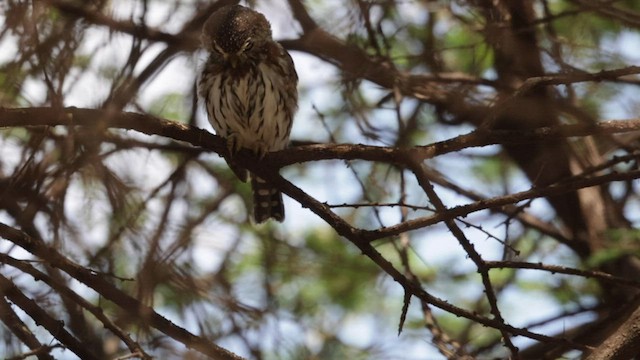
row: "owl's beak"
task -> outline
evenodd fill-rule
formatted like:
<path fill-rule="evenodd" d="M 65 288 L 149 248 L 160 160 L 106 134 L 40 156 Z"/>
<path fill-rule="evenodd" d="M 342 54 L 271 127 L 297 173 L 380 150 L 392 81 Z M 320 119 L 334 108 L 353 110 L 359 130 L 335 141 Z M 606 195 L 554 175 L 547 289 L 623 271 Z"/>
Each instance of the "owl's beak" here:
<path fill-rule="evenodd" d="M 238 54 L 230 54 L 225 57 L 227 58 L 226 60 L 231 64 L 232 68 L 236 68 L 237 67 L 239 62 L 240 62 L 240 58 Z"/>

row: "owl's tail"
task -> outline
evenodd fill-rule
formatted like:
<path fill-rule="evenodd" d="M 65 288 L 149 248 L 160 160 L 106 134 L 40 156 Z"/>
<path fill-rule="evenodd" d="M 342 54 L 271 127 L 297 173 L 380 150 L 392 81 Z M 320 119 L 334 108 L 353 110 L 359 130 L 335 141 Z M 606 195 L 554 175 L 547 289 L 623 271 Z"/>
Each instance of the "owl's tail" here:
<path fill-rule="evenodd" d="M 252 176 L 251 181 L 253 193 L 253 199 L 254 219 L 256 223 L 261 223 L 271 218 L 281 222 L 284 220 L 284 206 L 281 192 L 278 189 L 274 188 L 264 180 L 256 176 Z"/>

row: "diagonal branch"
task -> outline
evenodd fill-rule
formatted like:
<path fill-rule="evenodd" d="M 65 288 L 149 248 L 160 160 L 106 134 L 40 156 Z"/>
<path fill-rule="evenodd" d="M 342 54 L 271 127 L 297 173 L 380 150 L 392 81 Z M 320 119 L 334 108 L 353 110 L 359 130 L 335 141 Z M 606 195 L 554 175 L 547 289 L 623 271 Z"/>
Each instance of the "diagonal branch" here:
<path fill-rule="evenodd" d="M 150 325 L 168 336 L 183 344 L 215 359 L 230 360 L 240 360 L 240 357 L 202 337 L 198 336 L 179 326 L 157 313 L 154 309 L 145 305 L 108 282 L 101 276 L 69 260 L 53 248 L 45 244 L 42 240 L 31 237 L 24 233 L 5 224 L 0 223 L 0 236 L 21 247 L 37 257 L 45 261 L 51 266 L 59 269 L 65 272 L 75 279 L 91 288 L 108 300 L 114 303 L 132 317 Z M 7 278 L 0 278 L 0 288 L 6 292 L 16 288 Z M 53 335 L 58 327 L 60 331 L 64 331 L 62 327 L 58 326 L 49 330 Z M 85 357 L 79 354 L 82 359 L 90 359 L 95 358 L 87 353 Z M 73 345 L 73 339 L 66 339 L 62 342 L 68 345 L 67 340 Z"/>
<path fill-rule="evenodd" d="M 634 312 L 600 345 L 585 359 L 587 360 L 614 359 L 628 359 L 637 358 L 640 351 L 640 306 L 638 306 Z"/>
<path fill-rule="evenodd" d="M 40 271 L 23 261 L 16 259 L 5 254 L 0 253 L 0 263 L 6 264 L 16 268 L 26 274 L 28 274 L 38 281 L 42 281 L 59 293 L 62 297 L 66 297 L 92 314 L 102 323 L 104 327 L 108 329 L 115 335 L 123 341 L 132 353 L 138 354 L 141 359 L 148 360 L 153 359 L 141 347 L 137 342 L 136 342 L 116 324 L 108 318 L 101 308 L 92 304 L 70 289 L 68 286 L 61 284 L 48 275 Z"/>
<path fill-rule="evenodd" d="M 640 178 L 640 170 L 634 170 L 624 173 L 614 173 L 582 179 L 577 179 L 570 181 L 563 182 L 562 184 L 538 188 L 533 188 L 529 190 L 503 196 L 477 201 L 473 203 L 459 206 L 451 208 L 444 212 L 437 213 L 433 215 L 414 219 L 378 230 L 364 232 L 363 236 L 370 241 L 381 239 L 387 237 L 394 236 L 407 231 L 414 230 L 435 224 L 448 219 L 467 215 L 471 213 L 487 209 L 497 208 L 503 206 L 513 204 L 523 200 L 547 197 L 562 194 L 580 189 L 617 181 L 626 181 Z"/>
<path fill-rule="evenodd" d="M 89 360 L 98 358 L 79 340 L 67 331 L 64 326 L 64 322 L 52 317 L 34 301 L 28 297 L 11 281 L 4 276 L 0 274 L 0 296 L 5 297 L 20 308 L 35 321 L 35 323 L 43 327 L 54 337 L 80 358 Z"/>
<path fill-rule="evenodd" d="M 503 330 L 513 335 L 524 336 L 538 341 L 563 344 L 572 348 L 585 350 L 585 347 L 562 337 L 553 338 L 509 325 L 501 321 L 481 316 L 471 311 L 456 306 L 429 293 L 418 284 L 408 278 L 390 262 L 363 236 L 364 232 L 354 228 L 334 213 L 328 205 L 320 202 L 276 173 L 275 169 L 262 165 L 251 170 L 281 190 L 290 197 L 299 202 L 303 207 L 307 208 L 323 219 L 336 230 L 339 235 L 343 236 L 356 246 L 368 257 L 405 289 L 409 293 L 423 301 L 448 312 L 471 320 L 485 326 Z"/>
<path fill-rule="evenodd" d="M 512 342 L 508 332 L 504 327 L 506 324 L 502 316 L 497 303 L 497 298 L 489 274 L 490 269 L 480 255 L 475 249 L 474 245 L 469 241 L 464 233 L 456 223 L 454 218 L 448 218 L 443 221 L 449 230 L 458 241 L 472 261 L 474 262 L 481 277 L 484 288 L 484 292 L 488 301 L 491 313 L 494 317 L 494 319 L 503 324 L 498 329 L 501 334 L 506 347 L 511 351 L 513 358 L 518 358 L 518 349 Z M 412 170 L 416 177 L 418 182 L 438 213 L 447 211 L 446 207 L 435 190 L 425 170 L 425 165 L 421 162 L 417 161 L 412 164 Z"/>
<path fill-rule="evenodd" d="M 11 306 L 4 297 L 0 297 L 0 319 L 2 323 L 10 329 L 12 333 L 18 337 L 18 339 L 33 351 L 37 351 L 45 348 L 43 346 L 29 328 L 19 317 L 11 307 Z M 37 356 L 39 360 L 52 360 L 54 359 L 48 352 L 38 353 Z"/>

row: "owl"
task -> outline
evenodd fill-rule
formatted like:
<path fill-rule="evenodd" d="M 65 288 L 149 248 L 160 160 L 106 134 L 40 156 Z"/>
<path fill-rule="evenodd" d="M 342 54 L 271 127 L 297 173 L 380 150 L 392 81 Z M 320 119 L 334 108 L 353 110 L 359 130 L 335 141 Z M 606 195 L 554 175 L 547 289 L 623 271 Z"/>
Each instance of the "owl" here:
<path fill-rule="evenodd" d="M 273 40 L 269 21 L 260 13 L 240 5 L 224 6 L 212 14 L 203 26 L 202 43 L 208 54 L 208 58 L 202 70 L 198 85 L 198 93 L 206 108 L 209 120 L 218 135 L 226 139 L 230 155 L 243 148 L 250 150 L 262 158 L 266 153 L 285 149 L 288 145 L 293 119 L 297 106 L 297 75 L 291 56 L 279 43 Z M 243 182 L 250 176 L 253 194 L 253 218 L 258 224 L 270 218 L 281 221 L 285 218 L 281 192 L 263 179 L 233 164 L 232 158 L 227 160 L 230 166 Z"/>

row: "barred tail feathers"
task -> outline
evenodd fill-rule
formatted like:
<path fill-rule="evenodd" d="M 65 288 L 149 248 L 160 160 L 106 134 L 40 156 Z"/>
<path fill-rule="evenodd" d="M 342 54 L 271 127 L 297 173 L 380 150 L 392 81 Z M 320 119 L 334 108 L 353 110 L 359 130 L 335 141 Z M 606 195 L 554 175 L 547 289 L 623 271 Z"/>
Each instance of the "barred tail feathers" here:
<path fill-rule="evenodd" d="M 281 192 L 278 189 L 274 188 L 264 180 L 256 176 L 252 176 L 251 181 L 253 193 L 253 199 L 254 219 L 256 223 L 261 223 L 271 218 L 281 222 L 284 220 L 284 206 Z"/>

